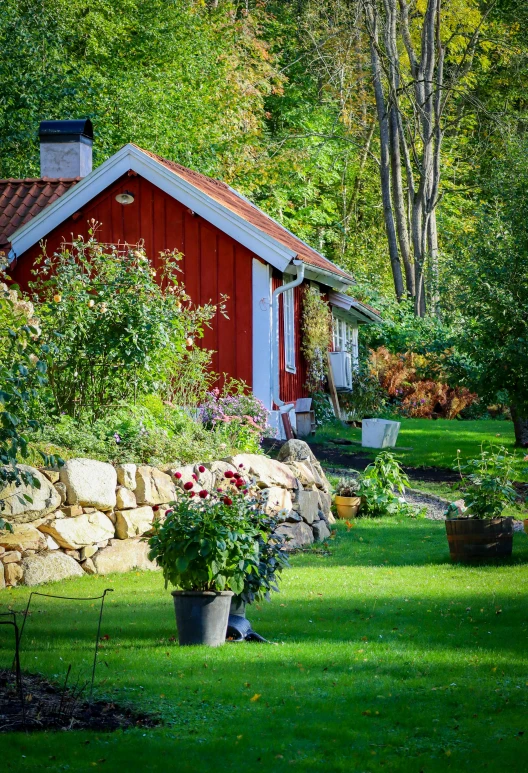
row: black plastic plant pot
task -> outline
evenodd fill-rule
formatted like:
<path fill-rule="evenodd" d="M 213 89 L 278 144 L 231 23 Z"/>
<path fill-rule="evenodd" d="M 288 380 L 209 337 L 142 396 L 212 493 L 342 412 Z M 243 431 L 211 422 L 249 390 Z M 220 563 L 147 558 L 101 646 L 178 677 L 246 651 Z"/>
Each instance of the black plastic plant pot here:
<path fill-rule="evenodd" d="M 179 642 L 181 646 L 194 645 L 220 646 L 225 643 L 230 606 L 233 592 L 229 591 L 218 592 L 210 591 L 172 591 L 174 600 Z"/>

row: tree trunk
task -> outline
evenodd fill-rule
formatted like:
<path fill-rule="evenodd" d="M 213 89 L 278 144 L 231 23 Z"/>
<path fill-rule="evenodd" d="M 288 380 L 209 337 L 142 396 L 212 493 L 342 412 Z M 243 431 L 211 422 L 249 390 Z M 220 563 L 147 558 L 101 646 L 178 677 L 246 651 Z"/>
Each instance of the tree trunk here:
<path fill-rule="evenodd" d="M 380 175 L 383 209 L 393 278 L 397 299 L 401 300 L 404 294 L 404 286 L 392 207 L 391 194 L 389 136 L 388 120 L 381 78 L 381 66 L 374 42 L 371 42 L 371 60 L 374 84 L 374 88 L 380 135 Z"/>
<path fill-rule="evenodd" d="M 515 443 L 517 447 L 528 448 L 528 409 L 521 409 L 515 405 L 511 405 L 510 408 L 515 434 Z"/>
<path fill-rule="evenodd" d="M 431 310 L 435 315 L 439 315 L 439 305 L 440 301 L 439 290 L 439 269 L 438 240 L 436 216 L 436 210 L 432 210 L 428 225 L 428 251 L 430 263 L 430 286 Z"/>

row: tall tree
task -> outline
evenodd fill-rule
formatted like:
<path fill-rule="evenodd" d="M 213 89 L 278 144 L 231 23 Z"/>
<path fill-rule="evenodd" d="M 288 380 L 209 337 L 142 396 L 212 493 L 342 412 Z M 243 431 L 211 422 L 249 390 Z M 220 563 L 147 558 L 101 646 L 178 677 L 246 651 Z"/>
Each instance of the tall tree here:
<path fill-rule="evenodd" d="M 484 18 L 473 0 L 463 4 L 452 0 L 428 0 L 363 0 L 363 16 L 371 53 L 372 82 L 375 95 L 381 152 L 380 175 L 386 225 L 396 293 L 399 299 L 404 293 L 398 266 L 400 256 L 404 266 L 407 295 L 414 297 L 415 313 L 422 317 L 426 310 L 425 267 L 429 263 L 433 287 L 430 292 L 433 308 L 438 302 L 438 235 L 436 212 L 441 198 L 442 146 L 445 134 L 456 130 L 457 116 L 453 114 L 452 103 L 461 99 L 479 44 Z"/>

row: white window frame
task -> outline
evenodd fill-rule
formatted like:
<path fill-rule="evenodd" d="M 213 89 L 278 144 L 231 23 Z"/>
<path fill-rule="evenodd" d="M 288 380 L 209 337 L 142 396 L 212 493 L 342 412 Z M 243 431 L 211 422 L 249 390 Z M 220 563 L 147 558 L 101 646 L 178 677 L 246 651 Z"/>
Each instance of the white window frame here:
<path fill-rule="evenodd" d="M 338 316 L 334 316 L 333 321 L 333 347 L 334 351 L 347 351 L 351 353 L 352 365 L 353 370 L 357 370 L 359 365 L 358 326 Z"/>
<path fill-rule="evenodd" d="M 285 365 L 285 370 L 290 373 L 296 373 L 295 340 L 295 310 L 294 287 L 282 293 L 283 303 L 283 321 L 284 343 Z"/>

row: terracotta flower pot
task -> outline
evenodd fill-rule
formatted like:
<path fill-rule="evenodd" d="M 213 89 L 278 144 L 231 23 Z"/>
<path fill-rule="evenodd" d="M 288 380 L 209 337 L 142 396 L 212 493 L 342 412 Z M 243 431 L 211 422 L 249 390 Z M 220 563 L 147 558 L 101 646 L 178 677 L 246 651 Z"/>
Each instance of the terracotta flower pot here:
<path fill-rule="evenodd" d="M 357 515 L 361 502 L 361 498 L 356 496 L 350 497 L 340 496 L 336 495 L 334 499 L 337 511 L 338 518 L 343 519 L 348 519 L 353 518 Z"/>

